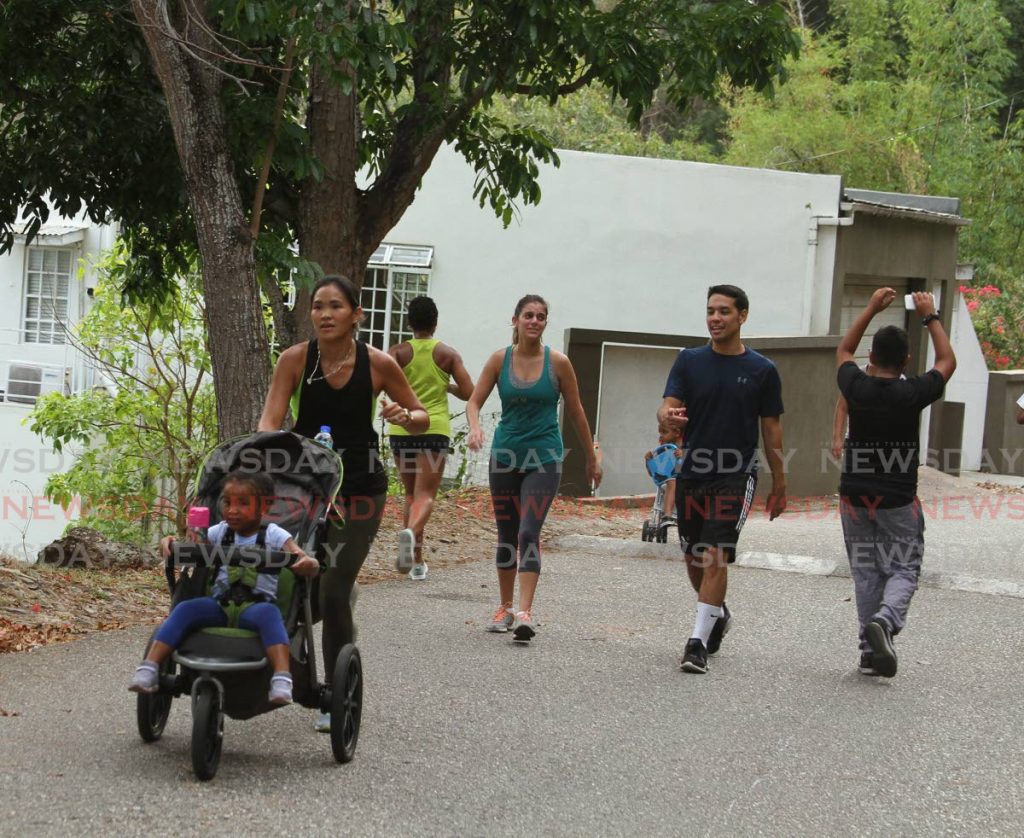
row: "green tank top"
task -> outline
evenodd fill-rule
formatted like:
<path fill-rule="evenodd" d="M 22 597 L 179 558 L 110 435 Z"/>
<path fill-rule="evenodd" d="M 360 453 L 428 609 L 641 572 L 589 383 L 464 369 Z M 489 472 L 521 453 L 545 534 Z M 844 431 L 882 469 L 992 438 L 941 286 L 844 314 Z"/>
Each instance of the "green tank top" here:
<path fill-rule="evenodd" d="M 563 460 L 564 452 L 557 414 L 560 392 L 550 359 L 550 348 L 545 345 L 543 367 L 539 378 L 533 382 L 523 382 L 516 377 L 512 368 L 512 346 L 507 349 L 498 381 L 498 390 L 502 406 L 502 413 L 492 441 L 492 455 L 499 464 L 519 469 L 528 469 Z"/>
<path fill-rule="evenodd" d="M 448 387 L 451 376 L 439 367 L 433 360 L 433 351 L 440 341 L 432 338 L 422 339 L 413 338 L 407 341 L 413 351 L 413 357 L 403 371 L 413 390 L 427 411 L 430 423 L 424 434 L 451 436 L 450 417 L 448 405 Z M 410 436 L 409 431 L 397 425 L 389 424 L 389 434 L 395 436 Z"/>

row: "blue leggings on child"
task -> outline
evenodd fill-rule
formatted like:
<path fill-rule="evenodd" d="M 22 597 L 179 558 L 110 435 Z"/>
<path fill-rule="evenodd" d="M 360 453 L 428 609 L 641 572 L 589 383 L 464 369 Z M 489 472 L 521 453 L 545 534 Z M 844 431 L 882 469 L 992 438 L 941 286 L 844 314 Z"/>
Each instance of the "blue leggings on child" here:
<path fill-rule="evenodd" d="M 201 597 L 184 601 L 178 604 L 157 631 L 155 639 L 176 649 L 188 634 L 200 628 L 213 627 L 226 627 L 228 623 L 227 614 L 214 597 Z M 239 628 L 258 632 L 264 648 L 289 642 L 280 610 L 272 603 L 262 602 L 251 605 L 241 613 L 238 623 Z"/>

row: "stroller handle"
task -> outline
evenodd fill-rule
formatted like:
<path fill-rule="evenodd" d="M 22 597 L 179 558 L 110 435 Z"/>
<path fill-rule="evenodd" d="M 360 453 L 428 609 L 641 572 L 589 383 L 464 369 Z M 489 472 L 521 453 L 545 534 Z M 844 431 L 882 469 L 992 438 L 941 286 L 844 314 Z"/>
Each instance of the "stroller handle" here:
<path fill-rule="evenodd" d="M 264 573 L 277 574 L 283 569 L 289 568 L 298 561 L 299 556 L 289 552 L 272 550 L 255 546 L 226 546 L 176 541 L 171 546 L 171 553 L 167 560 L 167 569 L 177 566 L 203 566 L 207 567 L 224 566 L 237 566 L 254 568 Z"/>

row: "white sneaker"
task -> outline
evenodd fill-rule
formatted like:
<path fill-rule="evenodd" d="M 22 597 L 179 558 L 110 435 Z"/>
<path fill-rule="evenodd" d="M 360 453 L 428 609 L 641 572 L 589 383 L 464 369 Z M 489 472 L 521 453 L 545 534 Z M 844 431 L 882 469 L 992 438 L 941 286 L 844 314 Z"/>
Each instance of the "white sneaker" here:
<path fill-rule="evenodd" d="M 503 604 L 497 610 L 489 623 L 486 627 L 487 632 L 502 633 L 508 632 L 513 624 L 515 618 L 514 613 L 510 608 Z"/>
<path fill-rule="evenodd" d="M 417 581 L 421 581 L 425 579 L 427 575 L 428 569 L 425 561 L 417 564 L 414 564 L 409 573 L 410 580 Z"/>
<path fill-rule="evenodd" d="M 289 673 L 275 673 L 271 678 L 268 700 L 271 705 L 278 706 L 284 706 L 291 703 L 293 699 L 292 694 L 293 686 L 292 679 Z"/>
<path fill-rule="evenodd" d="M 415 559 L 415 535 L 411 529 L 406 528 L 400 531 L 398 535 L 398 550 L 395 562 L 396 570 L 402 573 L 406 573 L 413 567 Z"/>
<path fill-rule="evenodd" d="M 159 669 L 157 665 L 149 661 L 145 661 L 138 666 L 130 682 L 128 689 L 133 692 L 144 694 L 155 694 L 159 689 Z"/>
<path fill-rule="evenodd" d="M 320 712 L 315 723 L 315 731 L 323 733 L 330 733 L 331 729 L 331 717 L 330 713 Z"/>
<path fill-rule="evenodd" d="M 512 629 L 515 641 L 526 642 L 536 635 L 536 624 L 532 614 L 528 611 L 520 611 L 516 614 Z"/>

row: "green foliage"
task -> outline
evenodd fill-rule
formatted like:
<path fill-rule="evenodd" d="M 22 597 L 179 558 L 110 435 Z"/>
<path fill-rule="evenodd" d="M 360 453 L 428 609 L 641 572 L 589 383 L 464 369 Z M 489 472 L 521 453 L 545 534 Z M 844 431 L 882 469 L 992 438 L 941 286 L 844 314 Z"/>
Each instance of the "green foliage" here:
<path fill-rule="evenodd" d="M 299 237 L 298 209 L 304 180 L 322 178 L 324 166 L 312 154 L 307 114 L 313 70 L 322 68 L 344 92 L 356 95 L 358 159 L 377 179 L 396 179 L 433 134 L 453 142 L 479 173 L 475 195 L 508 225 L 515 207 L 539 201 L 538 162 L 557 163 L 549 138 L 536 128 L 485 113 L 496 97 L 518 95 L 553 104 L 595 85 L 636 125 L 660 89 L 664 101 L 682 105 L 697 96 L 713 99 L 723 75 L 733 84 L 768 89 L 798 45 L 781 4 L 728 0 L 711 3 L 680 3 L 676 0 L 628 0 L 597 4 L 588 0 L 456 0 L 444 3 L 399 0 L 389 3 L 296 3 L 270 0 L 216 0 L 206 5 L 204 23 L 220 41 L 225 82 L 221 98 L 243 199 L 252 197 L 273 124 L 275 100 L 289 42 L 295 54 L 265 205 L 264 234 L 276 238 L 278 251 Z M 96 220 L 117 219 L 150 274 L 126 273 L 126 289 L 135 297 L 174 282 L 156 242 L 182 266 L 196 248 L 189 205 L 162 91 L 150 69 L 148 52 L 127 0 L 10 0 L 0 6 L 0 250 L 10 248 L 19 210 L 26 206 L 32 230 L 47 219 L 47 194 L 63 214 L 73 215 L 84 206 Z M 200 8 L 185 4 L 170 11 L 174 22 Z M 622 137 L 621 153 L 632 153 Z"/>
<path fill-rule="evenodd" d="M 555 148 L 643 157 L 711 161 L 714 151 L 699 139 L 696 128 L 677 130 L 675 138 L 667 139 L 657 132 L 643 132 L 630 125 L 625 105 L 603 87 L 593 85 L 552 105 L 539 99 L 522 96 L 496 97 L 491 110 L 494 118 L 506 123 L 526 126 L 546 137 Z"/>
<path fill-rule="evenodd" d="M 77 460 L 67 472 L 52 475 L 45 486 L 49 498 L 65 506 L 80 507 L 82 525 L 92 526 L 111 537 L 141 543 L 168 529 L 184 532 L 184 518 L 190 484 L 204 455 L 217 438 L 209 359 L 204 340 L 204 311 L 194 272 L 158 303 L 123 307 L 120 294 L 124 273 L 133 270 L 133 258 L 122 241 L 98 267 L 101 279 L 94 293 L 94 303 L 69 339 L 87 357 L 97 374 L 95 386 L 78 394 L 51 393 L 38 401 L 30 417 L 31 429 L 58 451 L 73 451 Z"/>
<path fill-rule="evenodd" d="M 14 234 L 20 231 L 19 214 L 24 207 L 30 234 L 49 218 L 48 198 L 60 214 L 73 218 L 84 208 L 97 224 L 117 217 L 125 228 L 148 227 L 172 250 L 195 238 L 185 213 L 186 195 L 159 85 L 148 69 L 146 49 L 125 4 L 101 0 L 32 0 L 0 4 L 0 196 L 0 254 L 12 247 Z"/>
<path fill-rule="evenodd" d="M 1016 64 L 1009 46 L 1010 28 L 995 0 L 965 0 L 937 3 L 932 0 L 838 0 L 833 6 L 837 16 L 835 28 L 821 37 L 806 31 L 802 55 L 789 65 L 789 81 L 771 102 L 748 92 L 738 92 L 729 110 L 731 140 L 724 160 L 729 163 L 842 174 L 847 185 L 897 192 L 949 195 L 961 198 L 961 213 L 973 220 L 960 236 L 960 258 L 974 263 L 977 286 L 1019 287 L 1021 272 L 1019 258 L 1024 192 L 1024 125 L 1016 115 L 1000 122 L 1000 109 L 1006 102 L 1003 85 Z M 971 309 L 991 366 L 998 360 L 1020 356 L 995 329 L 996 315 L 981 315 L 998 307 L 1005 322 L 1019 322 L 1024 300 L 1018 294 L 1003 294 L 996 303 L 991 300 Z"/>

